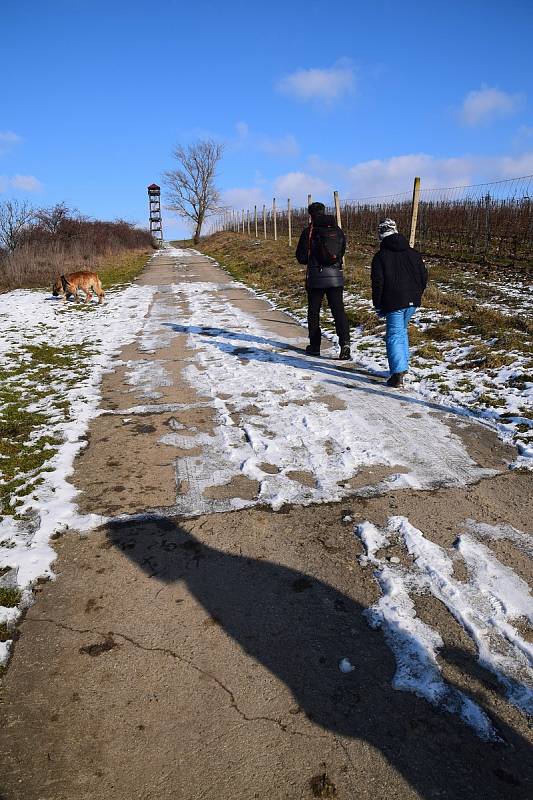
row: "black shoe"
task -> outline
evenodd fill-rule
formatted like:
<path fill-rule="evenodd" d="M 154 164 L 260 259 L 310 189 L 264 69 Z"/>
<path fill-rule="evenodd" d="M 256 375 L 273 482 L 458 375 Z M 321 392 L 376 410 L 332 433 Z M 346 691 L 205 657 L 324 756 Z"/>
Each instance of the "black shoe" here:
<path fill-rule="evenodd" d="M 306 348 L 305 352 L 309 355 L 315 356 L 318 357 L 320 356 L 320 350 L 315 349 L 310 345 L 309 344 Z"/>
<path fill-rule="evenodd" d="M 403 379 L 406 372 L 400 372 L 398 373 L 393 373 L 389 379 L 387 380 L 386 385 L 393 388 L 402 388 L 404 384 L 403 383 Z"/>
<path fill-rule="evenodd" d="M 350 360 L 351 358 L 350 346 L 349 345 L 345 345 L 341 347 L 339 357 L 340 360 Z"/>

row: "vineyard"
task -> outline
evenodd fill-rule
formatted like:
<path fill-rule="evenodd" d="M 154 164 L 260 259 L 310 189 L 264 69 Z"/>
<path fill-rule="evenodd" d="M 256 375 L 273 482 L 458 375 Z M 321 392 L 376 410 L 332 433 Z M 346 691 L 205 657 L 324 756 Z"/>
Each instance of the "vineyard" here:
<path fill-rule="evenodd" d="M 487 263 L 530 263 L 533 259 L 533 175 L 514 179 L 461 187 L 421 189 L 414 245 L 426 255 Z M 376 231 L 379 220 L 388 216 L 396 220 L 400 231 L 409 234 L 413 204 L 411 190 L 399 194 L 342 201 L 339 206 L 342 226 L 346 233 L 350 244 L 374 246 L 376 242 Z M 218 219 L 215 230 L 236 230 L 265 238 L 292 237 L 308 224 L 307 208 L 291 208 L 290 200 L 285 209 L 266 208 L 227 213 Z M 328 213 L 335 214 L 335 206 L 327 207 Z"/>

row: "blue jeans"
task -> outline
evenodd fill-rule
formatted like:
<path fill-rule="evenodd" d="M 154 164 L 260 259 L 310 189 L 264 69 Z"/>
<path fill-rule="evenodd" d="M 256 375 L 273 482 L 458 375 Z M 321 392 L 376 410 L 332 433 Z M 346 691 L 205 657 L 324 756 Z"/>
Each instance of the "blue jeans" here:
<path fill-rule="evenodd" d="M 409 322 L 418 308 L 412 306 L 407 308 L 386 313 L 386 336 L 385 336 L 387 355 L 391 374 L 408 371 L 409 363 L 409 345 L 407 329 Z"/>

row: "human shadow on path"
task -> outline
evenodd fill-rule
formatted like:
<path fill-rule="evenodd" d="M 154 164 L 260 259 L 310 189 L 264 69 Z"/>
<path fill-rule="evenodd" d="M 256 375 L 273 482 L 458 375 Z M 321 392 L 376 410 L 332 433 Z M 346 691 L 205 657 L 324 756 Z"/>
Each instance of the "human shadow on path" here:
<path fill-rule="evenodd" d="M 395 691 L 390 687 L 396 664 L 381 632 L 370 629 L 362 614 L 364 609 L 355 599 L 309 574 L 267 560 L 251 558 L 211 547 L 189 534 L 174 521 L 156 516 L 140 521 L 125 520 L 108 524 L 107 533 L 110 543 L 155 580 L 167 585 L 182 582 L 210 616 L 244 652 L 289 687 L 301 713 L 290 714 L 275 723 L 310 732 L 304 717 L 338 737 L 363 740 L 378 750 L 422 798 L 446 798 L 450 800 L 501 800 L 505 797 L 525 800 L 533 795 L 533 747 L 520 733 L 502 719 L 491 717 L 503 742 L 497 744 L 484 742 L 456 716 L 441 712 L 413 694 Z M 230 691 L 239 700 L 239 682 L 251 679 L 234 673 Z M 339 661 L 346 656 L 356 669 L 346 674 L 340 672 Z M 365 771 L 365 766 L 352 763 L 355 775 Z M 471 655 L 461 652 L 461 658 L 473 660 Z"/>
<path fill-rule="evenodd" d="M 275 364 L 281 364 L 303 370 L 315 372 L 328 378 L 327 383 L 364 392 L 376 396 L 386 397 L 392 402 L 408 403 L 442 413 L 448 413 L 463 417 L 472 417 L 472 412 L 456 406 L 433 402 L 423 398 L 418 398 L 403 391 L 382 389 L 384 383 L 377 377 L 360 369 L 347 367 L 344 362 L 336 366 L 305 354 L 304 350 L 289 343 L 241 332 L 230 331 L 217 327 L 186 325 L 174 323 L 163 323 L 176 332 L 205 337 L 218 349 L 241 359 L 252 360 Z M 260 345 L 264 344 L 278 349 L 269 350 L 258 347 L 246 347 L 230 344 L 234 341 L 242 341 Z M 278 350 L 293 351 L 302 355 L 286 354 Z M 218 339 L 228 339 L 228 343 L 214 340 Z"/>

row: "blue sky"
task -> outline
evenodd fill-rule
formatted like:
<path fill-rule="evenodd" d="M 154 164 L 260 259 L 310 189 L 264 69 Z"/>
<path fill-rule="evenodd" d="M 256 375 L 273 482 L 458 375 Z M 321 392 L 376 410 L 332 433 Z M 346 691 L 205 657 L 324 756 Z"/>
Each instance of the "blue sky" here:
<path fill-rule="evenodd" d="M 333 6 L 320 2 L 183 2 L 125 0 L 22 0 L 2 4 L 0 62 L 3 78 L 0 112 L 0 200 L 15 195 L 40 206 L 64 201 L 92 217 L 124 218 L 143 224 L 146 218 L 146 186 L 172 167 L 172 146 L 209 135 L 227 143 L 218 179 L 227 202 L 241 208 L 272 200 L 302 202 L 310 191 L 315 199 L 328 199 L 333 188 L 352 198 L 410 190 L 414 175 L 420 175 L 424 186 L 450 186 L 533 173 L 533 78 L 530 59 L 533 24 L 533 4 L 528 0 L 477 0 L 424 3 L 411 1 L 338 2 Z M 165 215 L 169 235 L 179 236 L 185 228 Z"/>

